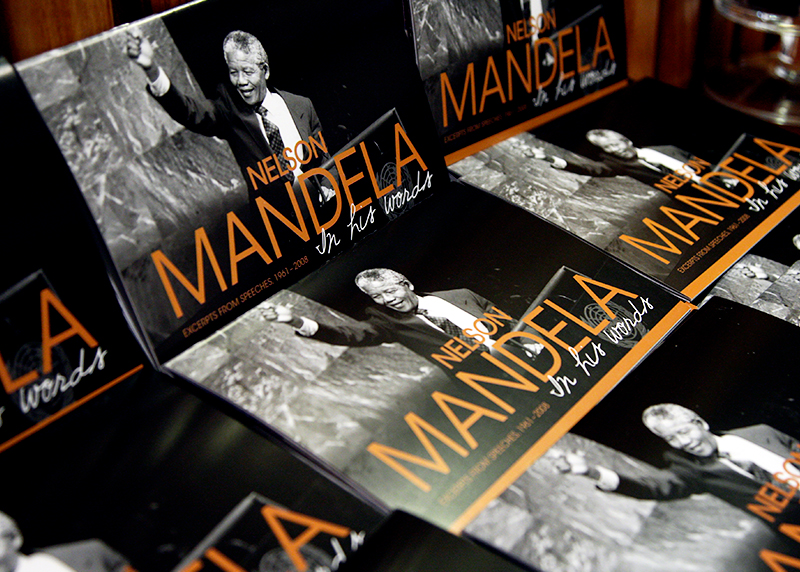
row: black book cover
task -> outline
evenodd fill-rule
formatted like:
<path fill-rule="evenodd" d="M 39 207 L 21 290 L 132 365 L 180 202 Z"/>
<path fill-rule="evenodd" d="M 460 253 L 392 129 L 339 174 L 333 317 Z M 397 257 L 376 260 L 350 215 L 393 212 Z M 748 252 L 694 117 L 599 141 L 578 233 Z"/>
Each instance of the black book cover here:
<path fill-rule="evenodd" d="M 454 183 L 317 271 L 274 296 L 166 364 L 240 406 L 281 431 L 394 508 L 402 508 L 448 529 L 459 530 L 589 409 L 689 311 L 689 307 L 677 297 L 588 244 L 506 202 L 463 183 Z"/>
<path fill-rule="evenodd" d="M 342 572 L 434 572 L 457 569 L 466 572 L 525 572 L 528 568 L 473 542 L 465 538 L 455 536 L 423 520 L 402 511 L 394 511 L 374 533 L 368 536 L 364 547 L 360 550 L 341 568 Z"/>

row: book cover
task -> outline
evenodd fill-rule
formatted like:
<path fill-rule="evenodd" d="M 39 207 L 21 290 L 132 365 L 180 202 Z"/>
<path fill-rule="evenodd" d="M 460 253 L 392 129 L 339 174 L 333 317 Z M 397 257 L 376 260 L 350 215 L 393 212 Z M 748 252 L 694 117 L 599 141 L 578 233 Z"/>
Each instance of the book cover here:
<path fill-rule="evenodd" d="M 800 562 L 798 495 L 800 450 L 797 439 L 800 428 L 797 406 L 798 328 L 772 316 L 721 298 L 714 298 L 688 317 L 672 335 L 598 404 L 516 482 L 467 527 L 466 531 L 511 553 L 546 572 L 561 570 L 662 570 L 667 561 L 670 569 L 779 571 L 795 569 Z"/>
<path fill-rule="evenodd" d="M 413 56 L 413 47 L 405 34 L 401 5 L 388 1 L 341 4 L 311 0 L 298 3 L 249 1 L 230 5 L 208 0 L 155 16 L 19 63 L 18 70 L 66 159 L 92 211 L 143 326 L 160 360 L 169 357 L 348 247 L 426 197 L 448 179 Z"/>
<path fill-rule="evenodd" d="M 622 3 L 604 3 L 593 0 L 443 0 L 407 0 L 420 71 L 448 164 L 452 163 L 511 135 L 534 127 L 626 85 L 627 81 L 625 27 Z"/>
<path fill-rule="evenodd" d="M 280 292 L 202 342 L 171 360 L 167 365 L 240 406 L 282 432 L 394 508 L 401 508 L 448 529 L 468 521 L 590 408 L 688 312 L 688 305 L 650 280 L 568 233 L 487 193 L 456 182 L 311 275 Z"/>
<path fill-rule="evenodd" d="M 176 570 L 196 570 L 210 565 L 226 570 L 233 564 L 240 569 L 276 570 L 337 570 L 365 542 L 365 531 L 355 531 L 345 526 L 329 522 L 286 508 L 257 493 L 251 493 L 240 502 L 200 544 L 177 566 Z M 291 527 L 303 532 L 294 538 L 289 531 Z"/>
<path fill-rule="evenodd" d="M 85 204 L 65 162 L 13 68 L 4 59 L 0 64 L 0 101 L 6 112 L 8 136 L 1 139 L 0 165 L 10 180 L 25 181 L 24 187 L 15 188 L 10 182 L 4 191 L 0 213 L 0 242 L 4 245 L 2 274 L 0 278 L 0 452 L 11 447 L 60 419 L 132 375 L 147 362 L 147 356 L 140 348 L 132 326 L 125 318 L 115 283 L 106 271 L 104 254 Z"/>
<path fill-rule="evenodd" d="M 794 134 L 740 114 L 655 81 L 642 81 L 537 129 L 510 138 L 451 166 L 461 178 L 522 206 L 567 229 L 693 300 L 800 203 L 797 180 L 800 161 L 800 142 Z"/>

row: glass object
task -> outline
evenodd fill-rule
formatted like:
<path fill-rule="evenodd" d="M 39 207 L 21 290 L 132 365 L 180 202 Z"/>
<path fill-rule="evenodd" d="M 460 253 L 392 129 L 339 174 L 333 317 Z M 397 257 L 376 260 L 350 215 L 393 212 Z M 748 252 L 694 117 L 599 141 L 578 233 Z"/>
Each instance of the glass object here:
<path fill-rule="evenodd" d="M 780 125 L 800 126 L 800 1 L 772 0 L 714 0 L 715 11 L 711 25 L 711 33 L 707 47 L 704 86 L 706 93 L 712 98 L 731 107 Z"/>

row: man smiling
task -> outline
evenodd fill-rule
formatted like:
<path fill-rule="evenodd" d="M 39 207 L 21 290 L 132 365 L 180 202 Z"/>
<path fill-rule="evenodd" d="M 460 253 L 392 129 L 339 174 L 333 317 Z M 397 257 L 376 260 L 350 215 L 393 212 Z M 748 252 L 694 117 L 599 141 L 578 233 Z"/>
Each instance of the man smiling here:
<path fill-rule="evenodd" d="M 274 163 L 269 166 L 281 177 L 271 182 L 283 189 L 286 182 L 293 183 L 302 172 L 321 165 L 329 155 L 306 143 L 310 138 L 322 142 L 321 125 L 311 100 L 285 91 L 271 89 L 269 60 L 261 42 L 253 35 L 239 30 L 230 32 L 222 43 L 223 53 L 228 69 L 228 85 L 219 84 L 216 99 L 190 97 L 179 90 L 155 61 L 155 48 L 137 28 L 128 32 L 126 48 L 128 57 L 144 71 L 148 81 L 148 90 L 169 115 L 188 129 L 204 135 L 221 137 L 227 140 L 247 184 L 252 200 L 274 186 L 258 185 L 248 173 L 248 167 L 260 174 L 259 163 L 274 156 Z M 269 192 L 271 203 L 283 212 L 292 212 L 287 192 Z"/>

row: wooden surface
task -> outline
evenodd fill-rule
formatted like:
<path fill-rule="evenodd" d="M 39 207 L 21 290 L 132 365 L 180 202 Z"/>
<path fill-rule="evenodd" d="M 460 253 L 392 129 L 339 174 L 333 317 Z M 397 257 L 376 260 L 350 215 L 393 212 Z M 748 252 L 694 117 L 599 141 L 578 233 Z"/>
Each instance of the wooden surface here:
<path fill-rule="evenodd" d="M 628 74 L 630 78 L 635 80 L 647 77 L 655 77 L 655 58 L 657 47 L 657 41 L 658 21 L 660 9 L 659 2 L 643 0 L 625 0 L 625 9 L 628 51 Z"/>
<path fill-rule="evenodd" d="M 701 24 L 702 0 L 661 0 L 657 34 L 658 40 L 658 49 L 654 58 L 656 66 L 654 77 L 678 87 L 688 87 L 698 72 L 696 54 L 701 53 L 698 42 L 706 23 Z"/>
<path fill-rule="evenodd" d="M 189 0 L 0 0 L 2 15 L 0 35 L 0 52 L 13 63 L 55 48 L 63 46 L 110 29 L 115 26 L 184 4 Z"/>
<path fill-rule="evenodd" d="M 3 36 L 6 45 L 2 46 L 8 59 L 12 61 L 17 61 L 104 31 L 113 26 L 113 13 L 112 0 L 2 0 L 4 25 Z"/>

